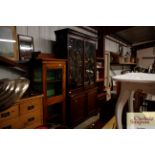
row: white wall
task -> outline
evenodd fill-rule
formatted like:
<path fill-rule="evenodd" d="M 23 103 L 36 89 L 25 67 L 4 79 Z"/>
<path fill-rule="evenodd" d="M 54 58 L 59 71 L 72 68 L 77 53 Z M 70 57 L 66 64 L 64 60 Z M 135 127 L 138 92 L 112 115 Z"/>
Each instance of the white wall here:
<path fill-rule="evenodd" d="M 80 32 L 94 36 L 98 36 L 95 34 L 80 28 L 81 27 L 65 26 L 17 26 L 16 29 L 16 33 L 19 34 L 25 35 L 32 36 L 34 40 L 34 50 L 37 51 L 41 51 L 45 53 L 52 53 L 52 43 L 57 40 L 56 39 L 55 33 L 54 31 L 66 28 L 70 28 Z M 9 78 L 13 79 L 19 77 L 20 75 L 18 73 L 4 67 L 0 66 L 0 79 L 5 78 Z"/>
<path fill-rule="evenodd" d="M 149 66 L 154 62 L 154 58 L 142 58 L 145 57 L 155 57 L 155 53 L 153 53 L 153 47 L 151 47 L 149 48 L 137 50 L 137 56 L 138 62 L 138 66 L 148 69 Z"/>
<path fill-rule="evenodd" d="M 116 42 L 113 41 L 107 38 L 105 38 L 105 50 L 111 52 L 115 53 L 119 53 L 119 43 L 116 43 L 119 42 L 119 41 L 115 39 L 117 41 L 118 42 Z M 118 66 L 120 65 L 116 66 L 112 66 L 111 64 L 110 69 L 110 76 L 118 75 L 122 73 L 120 72 L 124 69 L 128 69 L 130 67 L 128 66 Z M 121 42 L 120 43 L 124 44 L 123 49 L 123 57 L 129 50 L 130 52 L 130 47 L 125 44 Z"/>
<path fill-rule="evenodd" d="M 122 56 L 125 56 L 127 52 L 130 52 L 130 47 L 126 45 L 126 44 L 119 41 L 115 39 L 108 36 L 105 39 L 105 50 L 106 52 L 110 52 L 119 54 L 119 44 L 120 42 L 123 46 L 123 51 Z M 106 69 L 110 68 L 109 71 L 109 76 L 110 76 L 109 78 L 114 76 L 116 75 L 120 75 L 122 71 L 122 70 L 127 69 L 131 68 L 130 67 L 130 66 L 114 65 L 107 64 L 104 66 L 108 68 Z M 116 85 L 115 81 L 113 81 L 113 85 L 115 86 Z M 110 81 L 112 80 L 108 79 L 109 82 L 112 82 Z M 112 41 L 113 40 L 115 41 Z"/>
<path fill-rule="evenodd" d="M 34 40 L 34 50 L 37 51 L 41 51 L 45 53 L 52 53 L 52 42 L 56 41 L 55 31 L 54 33 L 54 31 L 66 28 L 70 28 L 77 31 L 87 34 L 91 35 L 92 36 L 98 36 L 93 33 L 92 33 L 80 28 L 81 27 L 69 26 L 17 26 L 17 34 L 20 34 L 32 36 Z"/>

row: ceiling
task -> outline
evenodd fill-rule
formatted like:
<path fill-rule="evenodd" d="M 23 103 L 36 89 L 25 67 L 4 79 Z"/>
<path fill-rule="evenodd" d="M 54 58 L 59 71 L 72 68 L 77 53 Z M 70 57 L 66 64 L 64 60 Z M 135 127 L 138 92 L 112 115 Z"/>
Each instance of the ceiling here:
<path fill-rule="evenodd" d="M 133 46 L 138 46 L 142 44 L 147 44 L 151 42 L 154 44 L 155 44 L 155 26 L 97 26 L 92 28 L 97 29 L 100 34 L 101 32 L 105 35 L 109 35 L 117 39 Z"/>

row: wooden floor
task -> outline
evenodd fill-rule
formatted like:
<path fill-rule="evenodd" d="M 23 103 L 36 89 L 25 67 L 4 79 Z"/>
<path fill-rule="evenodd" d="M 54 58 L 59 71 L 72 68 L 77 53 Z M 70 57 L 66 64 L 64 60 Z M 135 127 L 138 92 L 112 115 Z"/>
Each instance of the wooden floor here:
<path fill-rule="evenodd" d="M 94 122 L 86 127 L 85 129 L 116 129 L 116 119 L 114 115 L 109 121 L 105 122 L 103 122 L 103 121 L 99 119 L 95 122 Z"/>
<path fill-rule="evenodd" d="M 116 129 L 116 119 L 114 115 L 102 128 L 103 129 Z"/>

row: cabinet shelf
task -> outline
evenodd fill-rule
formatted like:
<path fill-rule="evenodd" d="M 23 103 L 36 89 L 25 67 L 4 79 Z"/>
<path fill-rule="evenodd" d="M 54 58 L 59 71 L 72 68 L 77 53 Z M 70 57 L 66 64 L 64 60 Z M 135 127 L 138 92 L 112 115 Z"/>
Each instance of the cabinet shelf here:
<path fill-rule="evenodd" d="M 98 83 L 99 82 L 103 82 L 105 80 L 103 79 L 99 79 L 95 81 Z"/>
<path fill-rule="evenodd" d="M 104 58 L 102 57 L 98 57 L 95 59 L 100 60 L 104 60 Z"/>
<path fill-rule="evenodd" d="M 109 63 L 112 65 L 136 65 L 136 63 Z"/>
<path fill-rule="evenodd" d="M 104 67 L 96 67 L 96 69 L 104 69 Z"/>

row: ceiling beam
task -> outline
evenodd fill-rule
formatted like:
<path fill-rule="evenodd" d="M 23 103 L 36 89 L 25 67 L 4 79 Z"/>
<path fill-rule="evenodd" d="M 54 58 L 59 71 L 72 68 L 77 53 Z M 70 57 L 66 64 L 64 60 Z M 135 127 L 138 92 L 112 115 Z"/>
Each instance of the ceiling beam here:
<path fill-rule="evenodd" d="M 118 32 L 121 31 L 134 27 L 132 26 L 89 26 L 95 29 L 99 32 L 101 33 L 101 32 L 105 34 L 103 35 L 110 35 Z"/>
<path fill-rule="evenodd" d="M 135 50 L 142 49 L 152 47 L 154 47 L 155 45 L 155 41 L 151 41 L 153 42 L 147 42 L 139 45 L 133 46 L 131 47 L 134 48 Z"/>
<path fill-rule="evenodd" d="M 116 39 L 126 44 L 131 46 L 132 44 L 132 43 L 121 37 L 116 34 L 111 34 L 113 35 L 109 35 Z"/>

